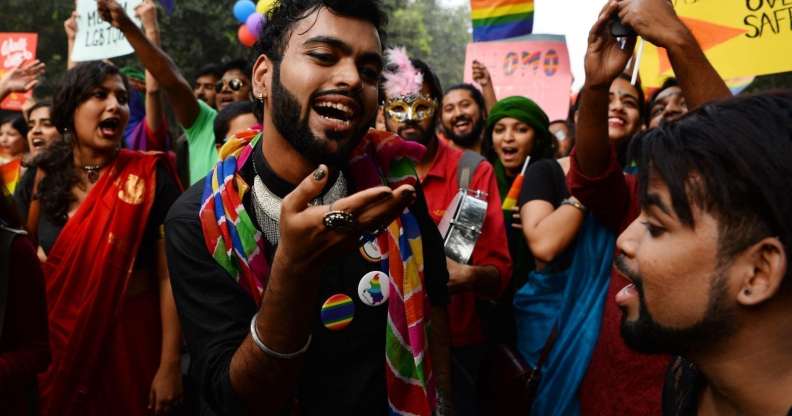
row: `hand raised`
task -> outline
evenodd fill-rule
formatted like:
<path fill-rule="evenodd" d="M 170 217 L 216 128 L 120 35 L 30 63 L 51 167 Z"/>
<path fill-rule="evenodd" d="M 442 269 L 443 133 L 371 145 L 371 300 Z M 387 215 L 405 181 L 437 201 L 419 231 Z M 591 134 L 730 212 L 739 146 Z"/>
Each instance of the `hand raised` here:
<path fill-rule="evenodd" d="M 584 63 L 586 75 L 585 83 L 592 88 L 608 88 L 613 80 L 623 71 L 632 54 L 635 44 L 635 37 L 628 38 L 623 50 L 617 40 L 610 34 L 609 21 L 618 9 L 618 1 L 610 0 L 601 11 L 597 21 L 592 27 L 589 34 L 587 50 Z"/>
<path fill-rule="evenodd" d="M 8 92 L 25 92 L 30 90 L 36 86 L 39 82 L 39 78 L 45 71 L 45 64 L 38 60 L 34 60 L 22 63 L 4 74 L 0 81 L 0 90 L 4 90 Z"/>
<path fill-rule="evenodd" d="M 618 4 L 618 14 L 623 23 L 633 28 L 641 37 L 659 47 L 666 47 L 674 35 L 687 30 L 677 15 L 670 0 L 620 0 Z"/>
<path fill-rule="evenodd" d="M 309 206 L 309 202 L 319 195 L 327 182 L 327 167 L 323 165 L 306 178 L 283 200 L 280 218 L 280 240 L 275 256 L 275 261 L 294 269 L 311 270 L 319 267 L 332 256 L 354 247 L 361 233 L 383 227 L 389 224 L 415 199 L 415 189 L 409 185 L 403 185 L 394 190 L 384 186 L 374 187 L 343 198 L 330 205 Z M 331 211 L 343 211 L 351 214 L 355 221 L 349 228 L 339 229 L 328 228 L 324 223 L 324 216 Z"/>
<path fill-rule="evenodd" d="M 69 40 L 74 40 L 76 36 L 77 28 L 77 22 L 78 14 L 76 10 L 71 13 L 69 18 L 64 21 L 64 30 Z"/>
<path fill-rule="evenodd" d="M 487 67 L 475 59 L 472 64 L 472 77 L 473 81 L 479 84 L 480 86 L 485 87 L 491 84 L 491 77 Z"/>
<path fill-rule="evenodd" d="M 140 19 L 144 29 L 155 29 L 157 26 L 157 8 L 153 1 L 154 0 L 145 0 L 140 4 L 135 9 L 136 16 Z"/>
<path fill-rule="evenodd" d="M 97 0 L 97 7 L 100 17 L 105 21 L 122 31 L 134 24 L 126 13 L 125 9 L 115 0 Z"/>

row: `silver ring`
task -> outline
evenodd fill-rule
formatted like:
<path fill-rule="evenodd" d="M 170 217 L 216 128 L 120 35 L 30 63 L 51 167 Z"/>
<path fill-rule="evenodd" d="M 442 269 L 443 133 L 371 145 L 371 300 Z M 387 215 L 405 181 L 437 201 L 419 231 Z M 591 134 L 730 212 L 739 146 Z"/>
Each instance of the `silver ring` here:
<path fill-rule="evenodd" d="M 332 210 L 324 214 L 323 221 L 324 225 L 329 229 L 343 231 L 351 230 L 355 223 L 353 214 L 347 211 L 337 210 Z"/>

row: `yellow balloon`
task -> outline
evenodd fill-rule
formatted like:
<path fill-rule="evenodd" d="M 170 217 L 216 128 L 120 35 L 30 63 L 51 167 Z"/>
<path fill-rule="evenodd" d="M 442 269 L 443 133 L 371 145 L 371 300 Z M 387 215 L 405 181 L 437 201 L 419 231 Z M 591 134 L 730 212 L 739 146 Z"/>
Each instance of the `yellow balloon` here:
<path fill-rule="evenodd" d="M 276 0 L 259 0 L 256 8 L 256 12 L 263 14 L 265 14 L 273 7 Z"/>

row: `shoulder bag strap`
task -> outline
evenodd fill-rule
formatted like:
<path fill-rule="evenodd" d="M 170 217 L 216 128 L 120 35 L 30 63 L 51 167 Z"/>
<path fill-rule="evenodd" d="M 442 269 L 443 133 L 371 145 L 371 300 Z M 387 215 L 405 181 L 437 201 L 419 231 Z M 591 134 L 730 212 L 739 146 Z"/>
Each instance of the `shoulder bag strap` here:
<path fill-rule="evenodd" d="M 458 164 L 457 171 L 459 187 L 461 188 L 468 189 L 473 173 L 477 167 L 485 158 L 479 153 L 469 150 L 465 150 Z"/>

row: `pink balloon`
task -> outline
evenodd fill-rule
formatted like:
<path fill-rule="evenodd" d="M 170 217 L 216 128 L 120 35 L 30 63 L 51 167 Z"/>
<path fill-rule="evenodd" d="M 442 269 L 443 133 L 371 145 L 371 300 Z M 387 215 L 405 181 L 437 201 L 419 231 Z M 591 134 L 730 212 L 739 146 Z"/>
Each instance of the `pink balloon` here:
<path fill-rule="evenodd" d="M 265 17 L 259 13 L 252 13 L 246 20 L 245 25 L 250 33 L 254 35 L 257 40 L 265 23 Z"/>
<path fill-rule="evenodd" d="M 240 25 L 238 32 L 238 38 L 241 44 L 247 47 L 251 47 L 256 43 L 256 38 L 248 29 L 246 25 Z"/>

